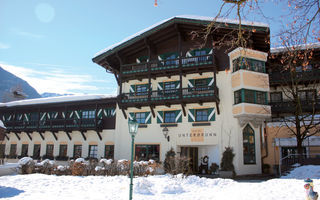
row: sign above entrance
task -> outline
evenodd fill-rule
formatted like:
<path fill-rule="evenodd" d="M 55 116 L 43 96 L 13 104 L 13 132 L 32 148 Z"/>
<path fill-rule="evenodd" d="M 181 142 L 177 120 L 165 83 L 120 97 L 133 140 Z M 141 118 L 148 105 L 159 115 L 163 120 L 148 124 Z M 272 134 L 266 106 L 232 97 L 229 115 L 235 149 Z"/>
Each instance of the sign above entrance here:
<path fill-rule="evenodd" d="M 178 138 L 190 138 L 191 142 L 204 142 L 204 138 L 207 137 L 215 137 L 216 135 L 216 133 L 210 132 L 204 132 L 204 128 L 191 128 L 190 133 L 186 133 L 178 134 Z"/>

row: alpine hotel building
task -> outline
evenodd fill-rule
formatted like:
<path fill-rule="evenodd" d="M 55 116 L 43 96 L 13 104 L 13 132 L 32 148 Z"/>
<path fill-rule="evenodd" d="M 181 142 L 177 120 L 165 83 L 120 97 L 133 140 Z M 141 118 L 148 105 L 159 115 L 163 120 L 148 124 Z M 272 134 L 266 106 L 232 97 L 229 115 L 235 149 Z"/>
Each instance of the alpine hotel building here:
<path fill-rule="evenodd" d="M 270 49 L 269 26 L 259 23 L 244 23 L 243 27 L 248 38 L 248 49 L 239 48 L 231 49 L 227 46 L 213 46 L 221 37 L 237 28 L 237 24 L 231 21 L 216 22 L 218 29 L 209 36 L 207 43 L 200 37 L 194 37 L 190 31 L 201 31 L 212 19 L 208 18 L 183 16 L 170 18 L 148 28 L 139 33 L 96 54 L 92 61 L 114 74 L 118 86 L 118 95 L 114 97 L 93 95 L 81 98 L 73 97 L 61 97 L 51 98 L 47 101 L 29 100 L 0 104 L 0 116 L 8 130 L 1 146 L 3 152 L 10 157 L 27 155 L 35 157 L 45 156 L 58 158 L 87 157 L 123 159 L 129 159 L 131 138 L 128 132 L 128 121 L 134 118 L 140 123 L 135 142 L 135 159 L 163 161 L 168 150 L 172 147 L 178 154 L 190 157 L 192 170 L 196 173 L 203 157 L 209 156 L 209 166 L 213 163 L 219 164 L 225 147 L 232 147 L 235 153 L 234 164 L 237 175 L 261 173 L 262 144 L 264 139 L 266 125 L 265 121 L 271 118 L 271 108 L 268 101 L 269 93 L 269 76 L 266 72 L 266 63 Z M 167 128 L 169 137 L 164 137 L 163 128 Z"/>

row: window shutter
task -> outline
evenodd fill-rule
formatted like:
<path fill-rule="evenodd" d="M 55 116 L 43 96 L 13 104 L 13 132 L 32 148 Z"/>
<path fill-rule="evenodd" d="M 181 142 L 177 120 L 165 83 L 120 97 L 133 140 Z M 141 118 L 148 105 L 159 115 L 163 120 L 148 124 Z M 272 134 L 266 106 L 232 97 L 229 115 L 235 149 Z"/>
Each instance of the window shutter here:
<path fill-rule="evenodd" d="M 66 113 L 65 112 L 61 112 L 63 119 L 67 118 L 66 117 Z"/>
<path fill-rule="evenodd" d="M 72 119 L 74 115 L 74 111 L 69 111 L 68 114 L 69 112 L 68 117 L 70 119 Z"/>
<path fill-rule="evenodd" d="M 163 86 L 164 84 L 165 83 L 161 82 L 159 83 L 158 83 L 157 87 L 158 91 L 161 90 L 163 90 Z"/>
<path fill-rule="evenodd" d="M 182 121 L 182 111 L 180 110 L 176 110 L 175 113 L 176 118 L 175 121 L 177 123 L 181 123 Z"/>
<path fill-rule="evenodd" d="M 81 111 L 76 110 L 75 113 L 76 119 L 80 119 Z"/>
<path fill-rule="evenodd" d="M 189 109 L 188 112 L 188 122 L 194 122 L 195 120 L 195 115 L 194 117 L 195 113 L 195 109 Z"/>
<path fill-rule="evenodd" d="M 180 81 L 175 81 L 175 85 L 176 89 L 179 89 L 180 87 Z"/>
<path fill-rule="evenodd" d="M 25 121 L 29 122 L 30 118 L 30 113 L 25 113 L 24 116 Z"/>
<path fill-rule="evenodd" d="M 40 113 L 40 121 L 44 121 L 46 119 L 46 115 L 47 113 L 45 111 L 44 113 Z"/>
<path fill-rule="evenodd" d="M 116 114 L 116 110 L 117 109 L 113 108 L 111 110 L 111 116 L 115 116 Z"/>
<path fill-rule="evenodd" d="M 103 117 L 103 112 L 101 108 L 100 108 L 97 113 L 97 117 L 100 119 L 104 118 Z"/>
<path fill-rule="evenodd" d="M 163 111 L 158 111 L 157 114 L 157 123 L 163 123 Z"/>
<path fill-rule="evenodd" d="M 129 90 L 130 92 L 130 96 L 134 96 L 135 92 L 135 85 L 130 85 Z"/>
<path fill-rule="evenodd" d="M 56 119 L 57 119 L 58 115 L 58 112 L 53 112 L 53 118 Z"/>
<path fill-rule="evenodd" d="M 213 108 L 209 108 L 208 111 L 208 120 L 211 121 L 215 121 L 215 109 Z"/>
<path fill-rule="evenodd" d="M 145 120 L 145 124 L 151 124 L 151 112 L 145 112 L 146 119 Z"/>
<path fill-rule="evenodd" d="M 214 79 L 212 78 L 207 78 L 206 80 L 209 87 L 213 85 L 214 81 Z"/>
<path fill-rule="evenodd" d="M 190 79 L 189 81 L 188 79 L 188 88 L 193 88 L 195 83 L 195 80 L 194 79 Z"/>
<path fill-rule="evenodd" d="M 128 117 L 131 122 L 134 118 L 135 120 L 135 113 L 134 112 L 130 112 L 128 116 Z"/>

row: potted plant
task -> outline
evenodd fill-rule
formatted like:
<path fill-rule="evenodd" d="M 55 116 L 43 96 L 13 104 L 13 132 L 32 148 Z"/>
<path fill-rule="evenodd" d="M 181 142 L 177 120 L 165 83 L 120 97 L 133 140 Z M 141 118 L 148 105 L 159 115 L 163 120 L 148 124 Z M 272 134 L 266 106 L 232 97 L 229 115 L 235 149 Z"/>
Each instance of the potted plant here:
<path fill-rule="evenodd" d="M 233 149 L 230 147 L 226 147 L 224 152 L 223 153 L 220 166 L 220 172 L 219 174 L 221 178 L 230 178 L 234 177 L 235 174 L 233 162 L 233 159 L 235 155 L 233 152 Z"/>

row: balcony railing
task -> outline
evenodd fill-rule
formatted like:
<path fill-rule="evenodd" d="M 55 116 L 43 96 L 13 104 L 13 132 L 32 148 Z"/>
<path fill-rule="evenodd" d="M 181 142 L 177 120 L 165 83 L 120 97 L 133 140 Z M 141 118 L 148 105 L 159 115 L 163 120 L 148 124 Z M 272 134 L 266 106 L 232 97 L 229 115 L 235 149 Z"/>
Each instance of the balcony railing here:
<path fill-rule="evenodd" d="M 215 86 L 209 86 L 205 87 L 202 87 L 184 88 L 165 90 L 158 90 L 150 91 L 150 95 L 148 91 L 144 92 L 136 93 L 123 93 L 121 96 L 121 102 L 123 103 L 140 102 L 152 102 L 163 101 L 178 100 L 202 98 L 208 98 L 213 97 L 218 98 L 218 88 Z"/>
<path fill-rule="evenodd" d="M 294 82 L 300 84 L 312 81 L 320 80 L 320 69 L 313 69 L 309 71 L 296 72 L 296 76 L 292 77 L 291 76 L 290 72 L 273 72 L 269 74 L 269 80 L 271 85 L 274 84 L 290 84 L 291 82 L 291 78 L 295 78 L 294 79 Z"/>
<path fill-rule="evenodd" d="M 271 101 L 270 100 L 269 105 L 271 105 L 272 112 L 279 112 L 283 113 L 288 112 L 294 112 L 297 104 L 291 100 L 282 100 L 278 101 Z M 320 110 L 320 97 L 313 99 L 300 99 L 301 107 L 302 108 L 302 112 L 312 112 L 314 107 L 315 110 Z"/>
<path fill-rule="evenodd" d="M 20 121 L 6 121 L 5 124 L 8 130 L 11 131 L 21 131 L 19 130 L 25 131 L 52 130 L 56 131 L 61 130 L 76 129 L 91 129 L 102 128 L 103 126 L 103 120 L 101 119 L 52 119 L 50 120 L 42 120 Z"/>
<path fill-rule="evenodd" d="M 184 57 L 175 59 L 157 60 L 147 62 L 122 65 L 122 73 L 125 74 L 141 73 L 150 71 L 167 70 L 177 69 L 181 66 L 182 68 L 186 68 L 213 64 L 213 56 L 214 55 L 211 54 L 207 55 L 198 56 L 190 57 Z"/>

